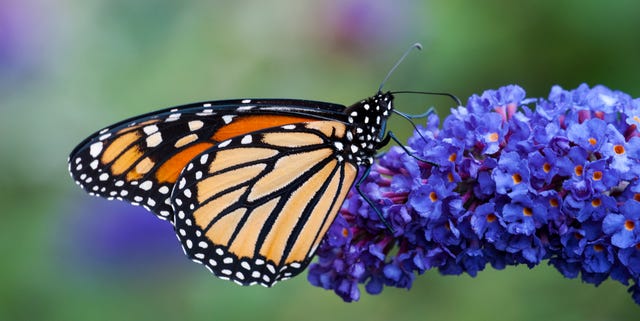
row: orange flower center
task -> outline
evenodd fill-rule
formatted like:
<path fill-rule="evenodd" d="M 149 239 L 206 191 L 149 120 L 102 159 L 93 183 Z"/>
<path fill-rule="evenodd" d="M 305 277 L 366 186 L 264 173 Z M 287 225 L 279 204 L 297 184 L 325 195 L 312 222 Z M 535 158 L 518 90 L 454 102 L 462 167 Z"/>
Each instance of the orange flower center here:
<path fill-rule="evenodd" d="M 518 173 L 516 173 L 512 175 L 513 182 L 514 184 L 518 184 L 522 182 L 522 176 Z"/>
<path fill-rule="evenodd" d="M 626 220 L 624 225 L 625 229 L 628 229 L 626 230 L 630 231 L 634 230 L 635 226 L 635 224 L 634 222 L 630 220 Z"/>

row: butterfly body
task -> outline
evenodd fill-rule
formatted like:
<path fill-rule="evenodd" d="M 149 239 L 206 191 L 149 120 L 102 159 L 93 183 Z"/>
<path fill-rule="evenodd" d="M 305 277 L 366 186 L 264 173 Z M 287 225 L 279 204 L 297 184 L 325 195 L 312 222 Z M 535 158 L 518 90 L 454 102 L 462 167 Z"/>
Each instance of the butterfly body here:
<path fill-rule="evenodd" d="M 300 273 L 309 263 L 316 249 L 335 217 L 357 175 L 359 166 L 370 166 L 378 149 L 388 141 L 385 131 L 386 121 L 393 109 L 393 96 L 389 93 L 379 93 L 348 107 L 324 102 L 278 99 L 252 99 L 217 101 L 190 104 L 146 114 L 117 123 L 90 136 L 73 150 L 69 159 L 69 169 L 76 183 L 93 195 L 144 206 L 159 217 L 172 222 L 185 252 L 191 259 L 203 264 L 216 275 L 243 285 L 259 284 L 267 286 Z"/>

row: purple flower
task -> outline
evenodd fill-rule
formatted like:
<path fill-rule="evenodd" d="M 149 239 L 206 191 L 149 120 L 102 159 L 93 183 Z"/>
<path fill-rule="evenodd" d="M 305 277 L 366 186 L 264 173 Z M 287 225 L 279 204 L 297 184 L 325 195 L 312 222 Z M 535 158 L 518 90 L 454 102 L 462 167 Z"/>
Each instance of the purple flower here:
<path fill-rule="evenodd" d="M 640 243 L 640 203 L 635 201 L 626 201 L 621 207 L 620 214 L 613 213 L 606 216 L 603 221 L 603 231 L 607 234 L 611 236 L 611 243 L 620 248 L 627 248 Z"/>
<path fill-rule="evenodd" d="M 597 117 L 593 119 L 589 119 L 582 123 L 576 123 L 571 125 L 567 130 L 567 135 L 570 140 L 580 147 L 590 152 L 599 151 L 602 145 L 605 141 L 605 131 L 607 123 Z"/>
<path fill-rule="evenodd" d="M 511 203 L 505 204 L 503 208 L 502 207 L 503 219 L 506 224 L 508 233 L 515 235 L 531 235 L 547 222 L 547 211 L 545 206 L 540 206 L 534 196 L 526 194 L 524 195 L 518 195 L 511 199 Z"/>
<path fill-rule="evenodd" d="M 586 247 L 584 253 L 583 266 L 585 271 L 591 273 L 607 273 L 610 269 L 614 262 L 613 249 L 608 245 L 602 241 L 594 244 L 592 244 Z"/>
<path fill-rule="evenodd" d="M 498 162 L 498 167 L 492 171 L 492 177 L 496 184 L 496 192 L 499 194 L 508 194 L 509 196 L 513 196 L 526 193 L 529 189 L 529 183 L 530 173 L 528 160 L 524 159 L 516 152 L 508 152 L 501 156 Z"/>
<path fill-rule="evenodd" d="M 640 175 L 640 171 L 638 159 L 640 155 L 640 137 L 633 137 L 627 141 L 621 132 L 611 125 L 607 126 L 607 134 L 608 140 L 603 144 L 602 153 L 611 163 L 611 169 L 617 172 L 620 177 L 624 179 L 629 180 L 636 178 Z"/>
<path fill-rule="evenodd" d="M 582 85 L 572 91 L 554 85 L 548 98 L 527 99 L 521 87 L 509 86 L 472 96 L 466 106 L 457 107 L 440 123 L 437 115 L 432 115 L 407 144 L 417 157 L 428 159 L 434 163 L 421 163 L 396 146 L 378 159 L 362 186 L 367 198 L 374 202 L 394 231 L 393 235 L 359 193 L 351 193 L 317 252 L 319 260 L 310 267 L 309 279 L 312 284 L 334 291 L 348 302 L 360 298 L 359 284 L 364 284 L 368 294 L 378 294 L 387 286 L 410 288 L 415 276 L 435 267 L 444 275 L 465 273 L 474 276 L 488 264 L 499 270 L 509 265 L 523 264 L 532 267 L 546 260 L 567 278 L 581 277 L 583 281 L 597 285 L 609 278 L 628 286 L 633 299 L 640 305 L 640 135 L 640 100 L 602 86 L 590 87 Z"/>

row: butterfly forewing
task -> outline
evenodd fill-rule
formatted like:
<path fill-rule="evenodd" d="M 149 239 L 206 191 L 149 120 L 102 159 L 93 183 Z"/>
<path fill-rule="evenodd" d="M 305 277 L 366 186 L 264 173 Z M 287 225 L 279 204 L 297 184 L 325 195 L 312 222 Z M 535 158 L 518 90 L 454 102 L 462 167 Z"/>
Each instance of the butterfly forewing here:
<path fill-rule="evenodd" d="M 286 125 L 251 133 L 224 141 L 201 154 L 186 166 L 172 194 L 176 214 L 175 221 L 176 231 L 185 251 L 193 260 L 204 264 L 217 276 L 245 285 L 258 284 L 269 286 L 300 273 L 308 264 L 315 250 L 338 211 L 357 174 L 357 167 L 340 156 L 342 152 L 339 147 L 346 129 L 344 124 L 333 121 L 318 121 Z"/>
<path fill-rule="evenodd" d="M 135 205 L 143 205 L 162 219 L 173 220 L 173 211 L 170 202 L 170 193 L 180 173 L 188 162 L 204 151 L 229 138 L 271 127 L 323 118 L 335 118 L 344 107 L 320 102 L 293 100 L 245 100 L 211 102 L 192 104 L 151 113 L 117 123 L 92 135 L 74 149 L 69 158 L 69 169 L 76 182 L 90 194 L 110 199 L 118 199 L 127 201 Z"/>

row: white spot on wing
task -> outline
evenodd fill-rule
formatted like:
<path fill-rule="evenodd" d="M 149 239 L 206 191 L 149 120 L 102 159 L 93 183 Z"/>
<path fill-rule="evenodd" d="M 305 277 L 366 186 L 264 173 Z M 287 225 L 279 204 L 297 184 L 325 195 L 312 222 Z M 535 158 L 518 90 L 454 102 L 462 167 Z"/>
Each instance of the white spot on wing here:
<path fill-rule="evenodd" d="M 212 109 L 205 109 L 195 115 L 203 116 L 206 116 L 214 114 Z M 209 106 L 212 104 L 205 104 L 205 107 Z"/>
<path fill-rule="evenodd" d="M 143 128 L 143 131 L 148 135 L 150 135 L 158 131 L 158 127 L 155 125 L 148 125 Z"/>
<path fill-rule="evenodd" d="M 225 124 L 228 124 L 233 120 L 234 116 L 235 115 L 226 115 L 222 117 L 223 120 Z"/>
<path fill-rule="evenodd" d="M 218 144 L 218 147 L 221 148 L 225 147 L 231 143 L 231 139 L 224 141 Z"/>
<path fill-rule="evenodd" d="M 95 158 L 96 157 L 100 154 L 103 148 L 103 143 L 101 142 L 96 142 L 90 146 L 90 155 Z"/>
<path fill-rule="evenodd" d="M 144 190 L 148 190 L 147 191 L 151 189 L 152 185 L 152 181 L 147 180 L 139 185 L 139 189 L 140 188 Z"/>
<path fill-rule="evenodd" d="M 165 121 L 166 122 L 170 122 L 175 121 L 179 119 L 181 115 L 180 113 L 173 113 L 175 114 L 170 114 Z"/>

